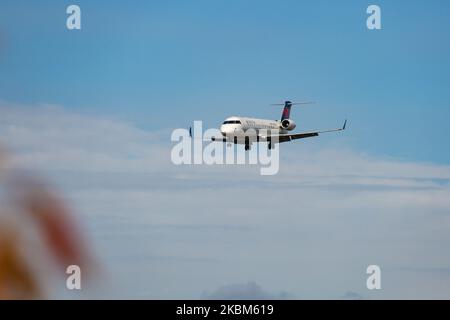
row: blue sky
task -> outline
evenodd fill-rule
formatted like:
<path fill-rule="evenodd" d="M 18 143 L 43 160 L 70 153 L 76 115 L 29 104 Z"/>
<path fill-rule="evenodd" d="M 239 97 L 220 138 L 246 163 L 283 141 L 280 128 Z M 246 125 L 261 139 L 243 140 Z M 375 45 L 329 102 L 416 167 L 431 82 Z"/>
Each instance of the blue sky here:
<path fill-rule="evenodd" d="M 355 295 L 365 298 L 450 298 L 450 257 L 443 251 L 450 243 L 450 149 L 448 145 L 448 120 L 450 116 L 450 3 L 446 1 L 353 1 L 135 1 L 130 3 L 107 1 L 5 1 L 0 9 L 0 143 L 13 150 L 18 166 L 34 169 L 58 185 L 83 220 L 100 256 L 115 278 L 114 290 L 105 290 L 100 296 L 151 298 L 197 298 L 235 290 L 256 292 L 257 296 L 308 298 L 336 298 Z M 282 110 L 268 105 L 286 100 L 315 100 L 318 104 L 291 112 L 298 125 L 296 131 L 339 127 L 346 117 L 349 121 L 348 131 L 282 146 L 280 174 L 263 178 L 254 167 L 175 167 L 170 161 L 170 132 L 175 128 L 186 127 L 194 120 L 205 120 L 204 127 L 217 127 L 227 116 L 236 114 L 279 119 Z M 381 265 L 385 281 L 381 292 L 367 292 L 365 268 L 374 263 Z M 82 8 L 82 31 L 66 30 L 66 6 L 76 3 Z M 375 2 L 382 10 L 382 31 L 369 31 L 366 27 L 366 7 Z"/>
<path fill-rule="evenodd" d="M 446 145 L 447 120 L 450 114 L 450 64 L 449 21 L 450 7 L 447 1 L 377 1 L 382 9 L 382 31 L 368 31 L 365 24 L 368 1 L 331 1 L 197 1 L 188 4 L 180 1 L 158 2 L 138 1 L 126 5 L 108 1 L 77 1 L 82 10 L 82 31 L 68 31 L 65 27 L 65 8 L 70 2 L 41 1 L 37 4 L 21 1 L 2 3 L 0 22 L 2 38 L 0 97 L 7 101 L 27 103 L 54 103 L 78 110 L 125 117 L 144 128 L 165 128 L 169 118 L 173 127 L 184 127 L 192 120 L 203 119 L 209 127 L 216 127 L 223 118 L 231 114 L 253 115 L 263 117 L 278 117 L 280 111 L 267 105 L 287 99 L 318 101 L 314 108 L 296 110 L 293 115 L 304 129 L 324 128 L 336 125 L 348 117 L 351 124 L 351 144 L 368 152 L 412 160 L 446 163 L 450 160 L 450 152 Z"/>

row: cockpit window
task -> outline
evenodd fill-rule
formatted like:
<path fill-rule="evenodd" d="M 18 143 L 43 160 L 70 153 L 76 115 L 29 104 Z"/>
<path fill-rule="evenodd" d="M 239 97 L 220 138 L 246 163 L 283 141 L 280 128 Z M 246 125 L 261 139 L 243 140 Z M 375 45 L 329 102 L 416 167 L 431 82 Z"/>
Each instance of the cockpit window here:
<path fill-rule="evenodd" d="M 226 121 L 222 124 L 241 124 L 241 121 L 237 120 L 228 120 L 230 121 Z"/>

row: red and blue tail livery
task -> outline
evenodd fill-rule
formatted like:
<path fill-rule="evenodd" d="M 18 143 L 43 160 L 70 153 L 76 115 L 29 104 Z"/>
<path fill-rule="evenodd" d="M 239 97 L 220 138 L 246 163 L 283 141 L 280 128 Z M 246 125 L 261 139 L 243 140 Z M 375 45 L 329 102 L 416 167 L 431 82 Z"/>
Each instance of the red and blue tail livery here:
<path fill-rule="evenodd" d="M 285 120 L 290 118 L 290 113 L 292 105 L 292 102 L 290 101 L 285 101 L 284 108 L 282 114 L 281 121 Z"/>

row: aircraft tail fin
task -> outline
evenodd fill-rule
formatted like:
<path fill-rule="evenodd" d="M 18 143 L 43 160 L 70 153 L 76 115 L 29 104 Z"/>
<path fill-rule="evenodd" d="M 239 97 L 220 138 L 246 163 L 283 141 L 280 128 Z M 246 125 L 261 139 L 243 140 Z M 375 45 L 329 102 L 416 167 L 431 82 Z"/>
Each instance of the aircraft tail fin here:
<path fill-rule="evenodd" d="M 302 105 L 309 104 L 313 104 L 316 102 L 300 102 L 294 103 L 290 101 L 285 101 L 284 104 L 271 104 L 274 105 L 279 105 L 284 106 L 282 113 L 281 120 L 282 121 L 290 118 L 290 114 L 291 108 L 293 105 Z"/>
<path fill-rule="evenodd" d="M 288 101 L 286 101 L 284 105 L 283 111 L 282 112 L 281 121 L 285 120 L 290 118 L 290 113 L 292 105 L 292 102 Z"/>

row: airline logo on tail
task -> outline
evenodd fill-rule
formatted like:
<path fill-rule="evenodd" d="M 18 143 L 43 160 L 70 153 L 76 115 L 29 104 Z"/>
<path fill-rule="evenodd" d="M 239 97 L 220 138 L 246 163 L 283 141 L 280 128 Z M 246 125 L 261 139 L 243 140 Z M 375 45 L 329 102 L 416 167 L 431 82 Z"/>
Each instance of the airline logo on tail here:
<path fill-rule="evenodd" d="M 290 113 L 292 105 L 292 102 L 290 101 L 286 101 L 284 105 L 284 108 L 282 114 L 281 121 L 285 120 L 290 118 Z"/>

